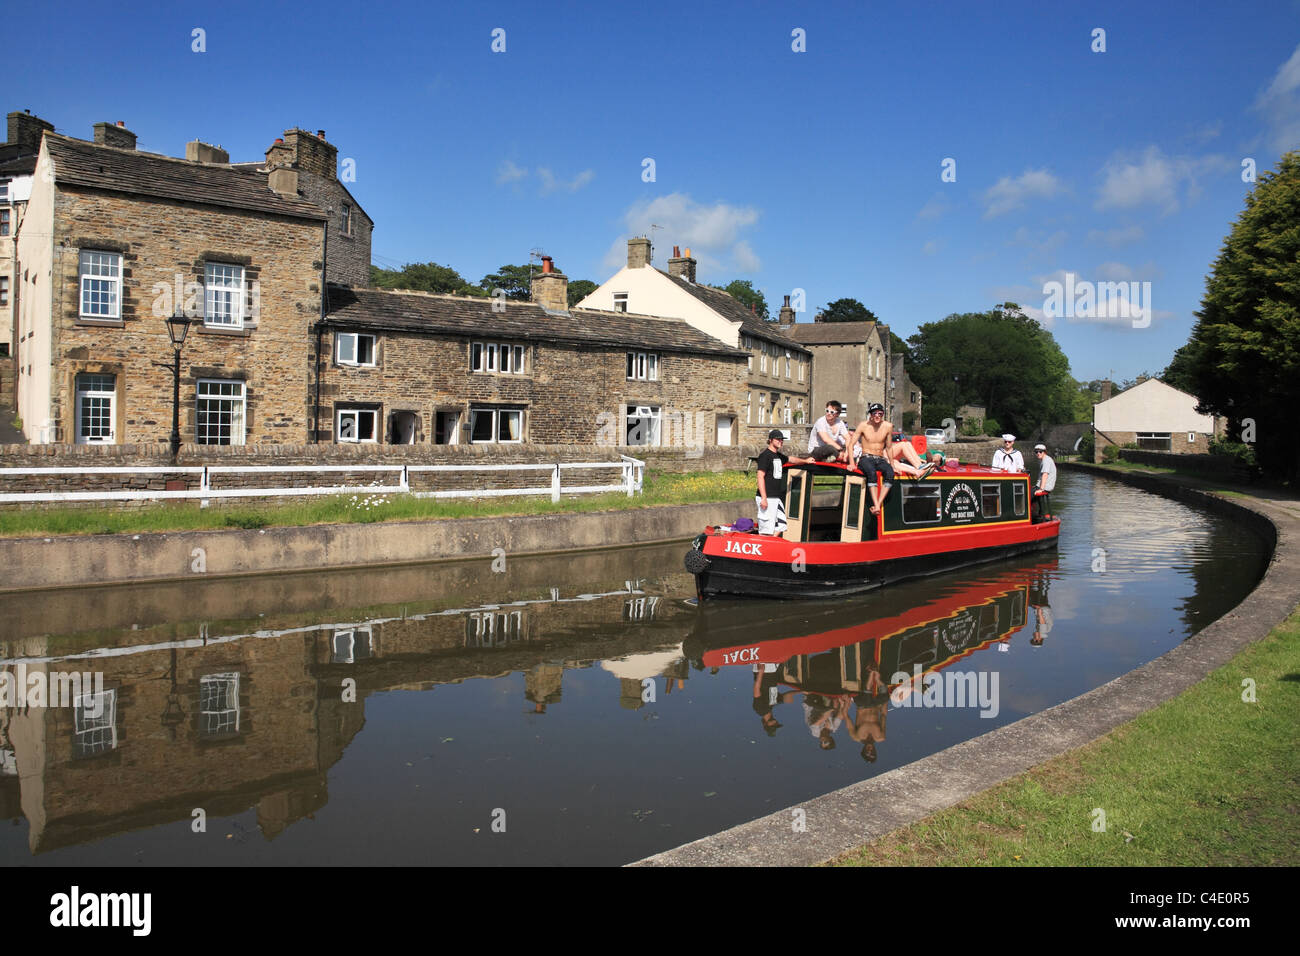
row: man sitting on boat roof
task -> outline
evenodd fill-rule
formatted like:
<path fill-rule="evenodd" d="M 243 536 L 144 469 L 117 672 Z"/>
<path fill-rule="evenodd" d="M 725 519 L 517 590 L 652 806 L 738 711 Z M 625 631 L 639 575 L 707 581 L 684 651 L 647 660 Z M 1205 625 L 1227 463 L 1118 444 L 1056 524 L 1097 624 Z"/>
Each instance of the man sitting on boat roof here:
<path fill-rule="evenodd" d="M 834 460 L 847 463 L 849 451 L 847 443 L 849 431 L 845 423 L 839 419 L 843 407 L 840 402 L 833 400 L 827 402 L 826 415 L 817 421 L 810 434 L 807 452 L 811 459 L 823 461 Z"/>
<path fill-rule="evenodd" d="M 869 407 L 868 419 L 859 423 L 849 442 L 849 448 L 861 440 L 863 453 L 856 465 L 866 478 L 872 499 L 871 514 L 875 515 L 879 513 L 881 503 L 888 494 L 894 478 L 892 463 L 892 425 L 884 420 L 884 407 L 878 403 L 872 403 Z M 883 477 L 883 487 L 878 490 L 876 483 L 877 473 Z"/>

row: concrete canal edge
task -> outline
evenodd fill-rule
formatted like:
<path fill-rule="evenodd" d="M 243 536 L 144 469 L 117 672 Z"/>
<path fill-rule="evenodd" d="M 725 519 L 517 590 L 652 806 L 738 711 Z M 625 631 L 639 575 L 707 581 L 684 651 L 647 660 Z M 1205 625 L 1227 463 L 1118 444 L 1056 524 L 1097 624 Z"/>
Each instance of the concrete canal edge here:
<path fill-rule="evenodd" d="M 1086 471 L 1240 519 L 1258 531 L 1273 548 L 1269 566 L 1257 587 L 1235 608 L 1163 656 L 1081 696 L 892 771 L 631 864 L 635 866 L 780 866 L 820 864 L 965 800 L 1039 764 L 1092 741 L 1192 686 L 1287 618 L 1300 600 L 1300 505 L 1294 498 L 1247 496 L 1230 498 L 1214 494 L 1176 476 L 1121 472 L 1092 465 L 1061 463 L 1061 467 Z M 803 810 L 803 832 L 794 832 L 795 810 Z"/>
<path fill-rule="evenodd" d="M 751 501 L 639 507 L 610 511 L 240 530 L 217 530 L 84 536 L 80 535 L 0 539 L 0 593 L 191 579 L 201 579 L 492 558 L 502 550 L 508 558 L 688 540 L 707 525 L 753 513 Z"/>

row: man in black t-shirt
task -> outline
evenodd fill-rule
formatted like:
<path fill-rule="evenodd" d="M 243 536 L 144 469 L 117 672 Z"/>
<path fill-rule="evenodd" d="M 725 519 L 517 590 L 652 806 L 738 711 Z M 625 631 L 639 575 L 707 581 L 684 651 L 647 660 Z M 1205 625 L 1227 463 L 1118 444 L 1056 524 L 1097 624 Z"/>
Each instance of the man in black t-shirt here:
<path fill-rule="evenodd" d="M 784 502 L 787 480 L 785 469 L 788 464 L 813 464 L 813 459 L 786 456 L 783 452 L 784 435 L 779 429 L 774 429 L 769 433 L 768 448 L 758 456 L 757 463 L 758 484 L 756 498 L 759 534 L 780 535 L 787 526 Z"/>

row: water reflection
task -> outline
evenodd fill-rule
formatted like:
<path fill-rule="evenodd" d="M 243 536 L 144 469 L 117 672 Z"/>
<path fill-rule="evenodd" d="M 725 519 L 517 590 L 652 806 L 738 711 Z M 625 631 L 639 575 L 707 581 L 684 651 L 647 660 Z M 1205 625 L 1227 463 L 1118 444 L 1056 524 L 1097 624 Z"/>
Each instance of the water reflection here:
<path fill-rule="evenodd" d="M 0 675 L 53 682 L 70 672 L 101 674 L 63 707 L 0 700 L 0 819 L 0 860 L 74 863 L 389 863 L 624 862 L 915 760 L 1096 686 L 1160 654 L 1237 601 L 1258 573 L 1249 537 L 1227 522 L 1127 489 L 1106 489 L 1105 503 L 1122 502 L 1129 521 L 1094 518 L 1095 483 L 1064 475 L 1052 503 L 1080 532 L 1063 538 L 1058 557 L 999 563 L 833 603 L 748 602 L 692 606 L 693 580 L 680 569 L 682 545 L 510 562 L 504 575 L 481 563 L 158 585 L 0 598 Z M 510 810 L 510 839 L 487 840 L 489 812 L 500 805 Z M 196 808 L 204 810 L 211 832 L 205 841 L 190 830 Z M 1095 547 L 1108 548 L 1107 572 L 1090 569 Z"/>

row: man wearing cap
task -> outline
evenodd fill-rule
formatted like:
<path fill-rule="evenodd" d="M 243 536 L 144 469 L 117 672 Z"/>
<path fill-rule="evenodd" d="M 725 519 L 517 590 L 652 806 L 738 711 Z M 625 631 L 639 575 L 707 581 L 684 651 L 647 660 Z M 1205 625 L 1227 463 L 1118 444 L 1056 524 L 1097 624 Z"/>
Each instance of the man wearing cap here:
<path fill-rule="evenodd" d="M 1046 515 L 1049 494 L 1054 488 L 1057 473 L 1053 459 L 1047 453 L 1046 446 L 1039 442 L 1034 448 L 1040 464 L 1040 470 L 1034 493 L 1033 499 L 1036 516 L 1040 519 Z"/>
<path fill-rule="evenodd" d="M 868 409 L 869 415 L 867 420 L 860 422 L 848 443 L 850 450 L 860 440 L 862 444 L 862 454 L 857 463 L 859 469 L 866 478 L 872 500 L 871 515 L 879 514 L 881 503 L 888 494 L 894 478 L 892 463 L 892 424 L 884 421 L 884 407 L 878 403 L 871 403 Z M 883 477 L 883 487 L 878 492 L 876 484 L 877 472 Z"/>
<path fill-rule="evenodd" d="M 991 469 L 995 471 L 1015 472 L 1022 473 L 1026 471 L 1022 453 L 1014 449 L 1015 438 L 1014 434 L 1002 434 L 1003 447 L 994 453 Z"/>
<path fill-rule="evenodd" d="M 757 457 L 757 486 L 756 503 L 758 511 L 758 533 L 765 535 L 780 535 L 787 526 L 784 500 L 787 482 L 786 467 L 789 463 L 800 464 L 813 463 L 812 459 L 785 456 L 782 451 L 785 436 L 781 430 L 775 428 L 769 432 L 767 449 Z"/>

